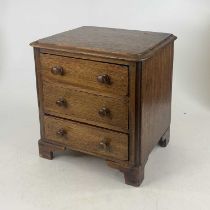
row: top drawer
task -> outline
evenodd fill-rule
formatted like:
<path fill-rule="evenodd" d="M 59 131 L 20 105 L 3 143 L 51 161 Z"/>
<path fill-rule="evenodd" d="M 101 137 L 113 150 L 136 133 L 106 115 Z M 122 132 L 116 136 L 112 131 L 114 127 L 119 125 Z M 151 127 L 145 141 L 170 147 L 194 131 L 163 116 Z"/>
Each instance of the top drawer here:
<path fill-rule="evenodd" d="M 126 66 L 120 65 L 87 60 L 72 58 L 53 55 L 47 54 L 41 54 L 40 57 L 41 68 L 42 76 L 43 80 L 47 81 L 63 83 L 63 84 L 76 86 L 84 89 L 96 91 L 104 93 L 108 93 L 123 96 L 128 95 L 128 67 Z"/>

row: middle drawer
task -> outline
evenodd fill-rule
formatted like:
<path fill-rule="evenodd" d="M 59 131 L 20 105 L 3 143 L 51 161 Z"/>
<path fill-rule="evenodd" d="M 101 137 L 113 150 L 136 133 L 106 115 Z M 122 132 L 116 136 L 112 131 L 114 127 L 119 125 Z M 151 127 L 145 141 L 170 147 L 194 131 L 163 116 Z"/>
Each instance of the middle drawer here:
<path fill-rule="evenodd" d="M 44 108 L 44 112 L 48 114 L 78 121 L 88 123 L 94 125 L 112 129 L 120 131 L 126 133 L 128 132 L 128 97 L 118 98 L 114 98 L 105 96 L 101 96 L 84 92 L 78 91 L 74 89 L 60 87 L 59 85 L 52 84 L 44 81 L 43 86 Z"/>

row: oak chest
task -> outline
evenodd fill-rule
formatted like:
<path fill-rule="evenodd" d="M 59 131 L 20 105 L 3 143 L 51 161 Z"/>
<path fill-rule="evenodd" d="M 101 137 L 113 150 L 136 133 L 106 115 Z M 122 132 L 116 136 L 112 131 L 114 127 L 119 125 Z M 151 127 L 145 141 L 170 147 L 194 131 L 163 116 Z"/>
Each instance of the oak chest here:
<path fill-rule="evenodd" d="M 138 187 L 144 178 L 144 168 L 149 155 L 156 144 L 164 147 L 168 145 L 171 115 L 171 93 L 172 83 L 173 49 L 175 36 L 171 34 L 96 27 L 82 27 L 36 41 L 30 44 L 34 47 L 35 64 L 37 84 L 41 137 L 39 141 L 39 153 L 42 158 L 53 159 L 53 153 L 57 151 L 74 150 L 97 156 L 106 160 L 109 166 L 123 171 L 126 183 Z"/>

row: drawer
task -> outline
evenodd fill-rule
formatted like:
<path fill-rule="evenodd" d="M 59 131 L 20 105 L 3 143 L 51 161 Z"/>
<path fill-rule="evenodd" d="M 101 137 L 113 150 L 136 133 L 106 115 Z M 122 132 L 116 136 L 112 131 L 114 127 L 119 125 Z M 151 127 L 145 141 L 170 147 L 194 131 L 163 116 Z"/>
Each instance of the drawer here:
<path fill-rule="evenodd" d="M 115 98 L 102 96 L 88 93 L 80 91 L 73 89 L 61 87 L 57 85 L 46 82 L 44 82 L 43 85 L 44 111 L 45 113 L 57 116 L 87 123 L 124 132 L 128 132 L 128 98 L 126 97 Z"/>
<path fill-rule="evenodd" d="M 73 58 L 58 56 L 47 54 L 40 54 L 40 60 L 42 76 L 43 80 L 48 81 L 57 82 L 63 84 L 75 86 L 84 89 L 92 91 L 97 91 L 101 93 L 106 93 L 116 95 L 122 95 L 120 96 L 128 95 L 128 67 L 123 65 L 112 64 L 94 61 Z"/>
<path fill-rule="evenodd" d="M 70 121 L 48 116 L 44 116 L 44 125 L 45 139 L 57 142 L 67 146 L 72 149 L 84 152 L 109 159 L 128 160 L 128 135 L 96 127 Z"/>

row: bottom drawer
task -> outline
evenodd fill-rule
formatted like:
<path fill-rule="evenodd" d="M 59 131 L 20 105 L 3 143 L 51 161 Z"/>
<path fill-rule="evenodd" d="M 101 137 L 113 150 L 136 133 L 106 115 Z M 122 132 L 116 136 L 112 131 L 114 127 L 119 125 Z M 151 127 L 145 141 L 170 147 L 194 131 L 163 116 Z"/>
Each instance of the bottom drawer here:
<path fill-rule="evenodd" d="M 84 152 L 109 159 L 128 160 L 128 135 L 92 126 L 67 120 L 62 119 L 49 116 L 44 116 L 45 138 L 49 140 L 64 144 L 71 149 L 80 151 Z"/>

